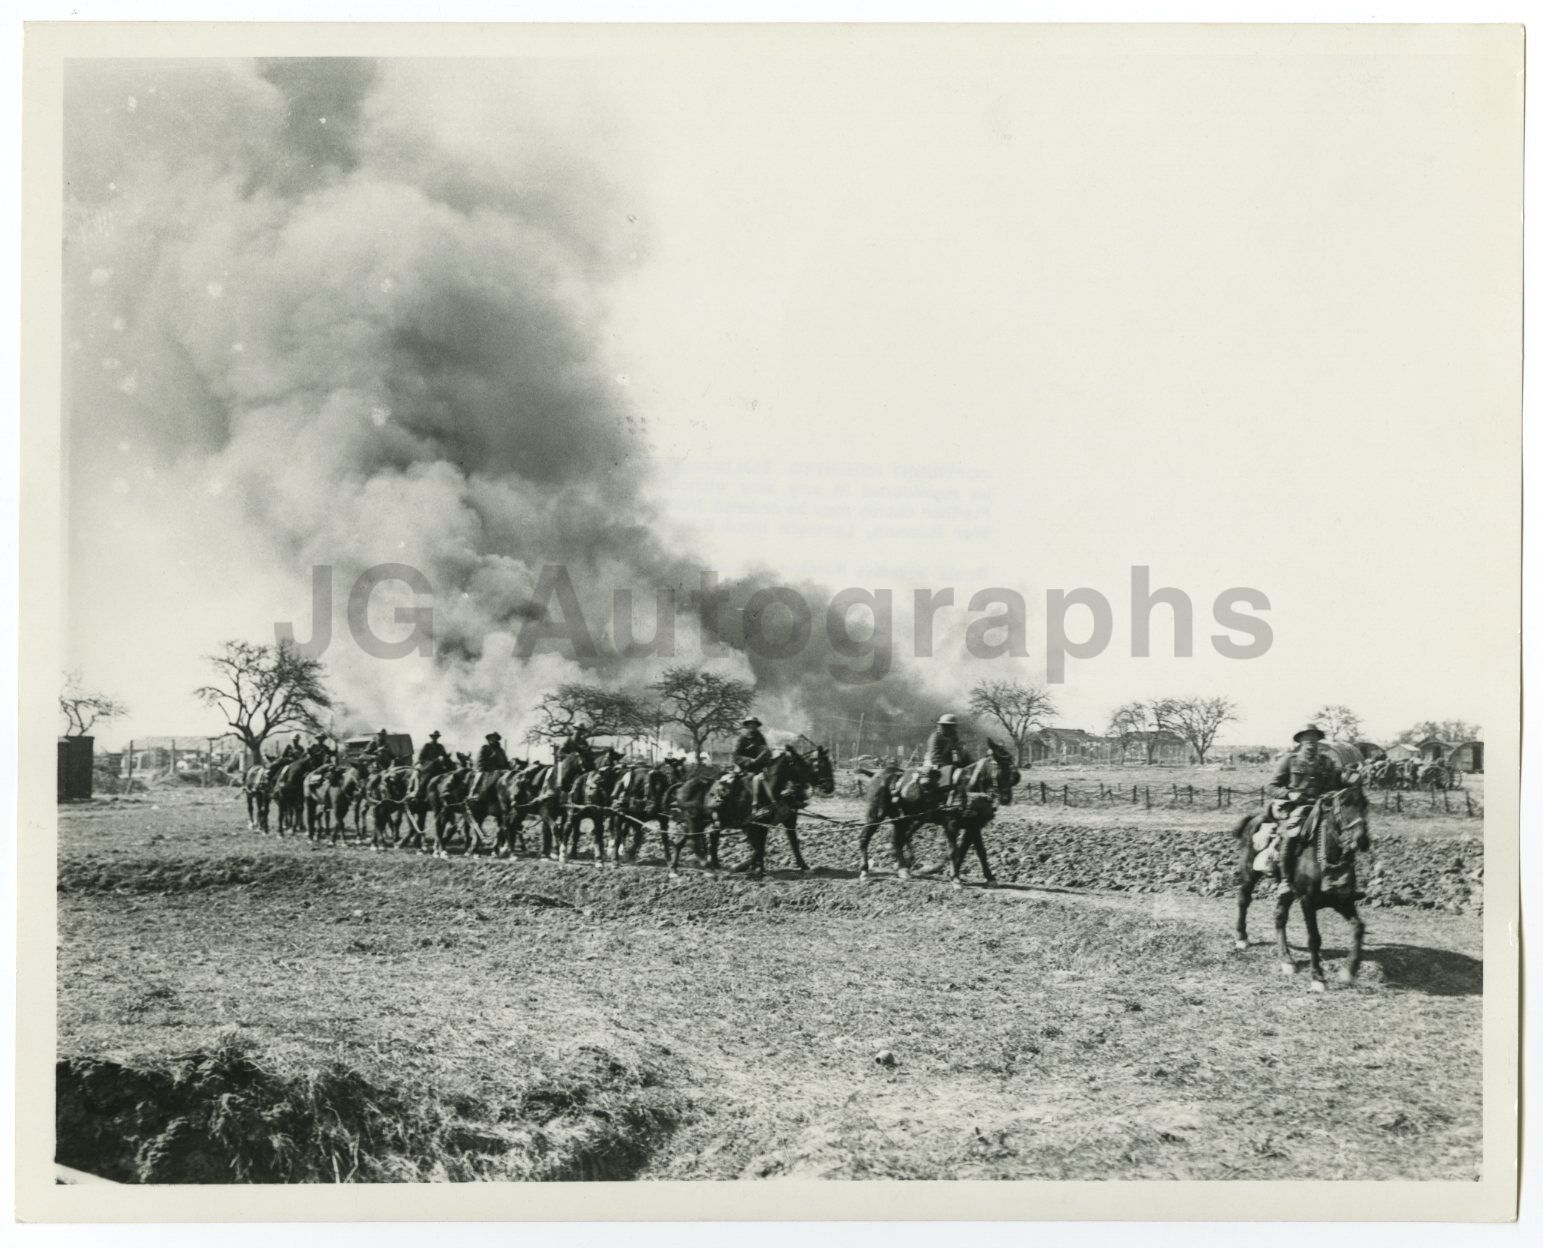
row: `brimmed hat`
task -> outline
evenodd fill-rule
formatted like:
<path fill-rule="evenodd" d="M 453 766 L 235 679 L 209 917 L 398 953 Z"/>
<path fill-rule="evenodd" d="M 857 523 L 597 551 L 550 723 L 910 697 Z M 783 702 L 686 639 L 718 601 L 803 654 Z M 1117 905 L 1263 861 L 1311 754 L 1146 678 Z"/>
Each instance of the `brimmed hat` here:
<path fill-rule="evenodd" d="M 1294 742 L 1302 742 L 1309 739 L 1324 740 L 1327 735 L 1315 724 L 1311 724 L 1296 733 L 1292 738 Z"/>
<path fill-rule="evenodd" d="M 959 722 L 957 716 L 951 713 L 945 713 L 939 717 L 937 723 L 940 725 L 947 725 L 956 726 Z"/>
<path fill-rule="evenodd" d="M 490 742 L 494 742 L 501 741 L 501 736 L 497 731 L 486 734 L 485 739 Z"/>
<path fill-rule="evenodd" d="M 762 726 L 762 721 L 753 716 L 742 719 L 741 726 L 750 727 L 758 727 Z"/>
<path fill-rule="evenodd" d="M 429 734 L 431 739 L 438 739 L 441 735 L 440 730 L 434 730 Z"/>

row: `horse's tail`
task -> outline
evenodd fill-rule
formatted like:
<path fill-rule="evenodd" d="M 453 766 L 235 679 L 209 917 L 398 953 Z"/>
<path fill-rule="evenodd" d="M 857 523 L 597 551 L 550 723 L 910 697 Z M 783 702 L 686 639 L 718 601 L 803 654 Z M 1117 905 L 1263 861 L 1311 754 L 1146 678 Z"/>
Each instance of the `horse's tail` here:
<path fill-rule="evenodd" d="M 1251 844 L 1252 833 L 1251 828 L 1259 817 L 1257 813 L 1245 814 L 1238 820 L 1233 830 L 1233 837 L 1240 846 L 1247 846 Z"/>

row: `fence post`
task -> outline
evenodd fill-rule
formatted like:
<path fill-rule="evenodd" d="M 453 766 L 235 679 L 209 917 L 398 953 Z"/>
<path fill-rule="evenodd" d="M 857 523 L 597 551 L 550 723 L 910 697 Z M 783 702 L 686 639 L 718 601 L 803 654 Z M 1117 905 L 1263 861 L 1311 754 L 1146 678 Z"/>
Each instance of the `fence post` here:
<path fill-rule="evenodd" d="M 1151 791 L 1150 786 L 1145 786 L 1145 805 L 1147 810 L 1151 810 Z"/>
<path fill-rule="evenodd" d="M 128 745 L 127 762 L 127 775 L 125 789 L 127 793 L 132 794 L 133 777 L 134 771 L 135 743 L 131 739 Z"/>
<path fill-rule="evenodd" d="M 1395 794 L 1395 808 L 1397 813 L 1403 813 L 1402 791 Z"/>
<path fill-rule="evenodd" d="M 1063 783 L 1063 806 L 1069 806 L 1069 786 Z"/>
<path fill-rule="evenodd" d="M 1133 784 L 1132 789 L 1132 794 L 1131 798 L 1132 804 L 1137 804 L 1138 800 L 1138 787 Z"/>
<path fill-rule="evenodd" d="M 1047 804 L 1048 800 L 1048 791 L 1046 782 L 1042 781 L 1039 782 L 1041 805 Z"/>

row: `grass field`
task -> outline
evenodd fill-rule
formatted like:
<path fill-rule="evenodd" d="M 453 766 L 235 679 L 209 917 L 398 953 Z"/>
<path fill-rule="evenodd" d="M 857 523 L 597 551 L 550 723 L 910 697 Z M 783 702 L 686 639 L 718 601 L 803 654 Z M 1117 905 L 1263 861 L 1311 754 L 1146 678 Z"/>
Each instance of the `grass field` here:
<path fill-rule="evenodd" d="M 223 793 L 61 810 L 59 987 L 61 1162 L 115 1178 L 167 1181 L 539 1178 L 1476 1178 L 1480 1164 L 1481 935 L 1477 916 L 1392 910 L 1373 913 L 1358 986 L 1317 995 L 1275 970 L 1264 906 L 1250 950 L 1233 951 L 1228 901 L 1158 892 L 1132 896 L 1016 887 L 958 892 L 935 880 L 851 879 L 851 836 L 809 836 L 815 878 L 712 878 L 694 869 L 673 882 L 656 863 L 614 870 L 530 861 L 438 861 L 250 836 L 234 795 Z M 1343 956 L 1343 929 L 1327 919 L 1328 957 Z M 816 808 L 845 819 L 854 803 L 835 799 Z M 1183 825 L 1201 812 L 1151 812 Z"/>

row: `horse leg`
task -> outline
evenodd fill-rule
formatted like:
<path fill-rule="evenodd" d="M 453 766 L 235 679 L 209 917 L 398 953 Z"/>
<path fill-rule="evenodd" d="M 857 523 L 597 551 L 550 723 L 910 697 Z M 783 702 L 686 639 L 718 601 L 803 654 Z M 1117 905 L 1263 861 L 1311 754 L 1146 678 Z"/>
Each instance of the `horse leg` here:
<path fill-rule="evenodd" d="M 962 836 L 952 820 L 944 820 L 943 829 L 948 848 L 950 878 L 955 887 L 962 887 L 963 883 L 961 874 L 963 858 L 967 847 L 967 834 Z"/>
<path fill-rule="evenodd" d="M 879 824 L 875 823 L 867 823 L 862 828 L 859 837 L 859 880 L 865 880 L 869 877 L 870 861 L 870 841 Z"/>
<path fill-rule="evenodd" d="M 715 871 L 720 870 L 719 851 L 722 831 L 718 825 L 714 824 L 710 830 L 708 837 L 708 865 L 710 870 Z"/>
<path fill-rule="evenodd" d="M 905 820 L 897 819 L 892 822 L 892 847 L 896 863 L 897 877 L 901 879 L 909 879 L 913 860 L 909 850 L 910 837 L 913 830 Z"/>
<path fill-rule="evenodd" d="M 1365 924 L 1359 915 L 1354 900 L 1336 904 L 1334 908 L 1351 926 L 1351 935 L 1350 948 L 1346 963 L 1339 972 L 1340 983 L 1348 985 L 1354 982 L 1361 961 Z"/>
<path fill-rule="evenodd" d="M 968 840 L 972 843 L 983 874 L 984 882 L 987 886 L 994 884 L 996 878 L 990 868 L 984 842 L 984 824 L 970 827 Z"/>
<path fill-rule="evenodd" d="M 1287 941 L 1287 923 L 1294 896 L 1288 892 L 1276 898 L 1275 923 L 1281 971 L 1286 974 L 1296 974 L 1297 967 Z"/>
<path fill-rule="evenodd" d="M 1244 858 L 1238 873 L 1237 912 L 1235 942 L 1236 950 L 1244 950 L 1248 949 L 1247 916 L 1256 886 L 1261 873 L 1252 869 L 1253 853 L 1252 848 L 1249 844 L 1244 851 Z"/>
<path fill-rule="evenodd" d="M 800 872 L 807 872 L 809 868 L 801 852 L 801 847 L 796 825 L 796 817 L 790 819 L 783 825 L 796 870 Z"/>
<path fill-rule="evenodd" d="M 761 878 L 765 873 L 765 854 L 768 838 L 768 827 L 760 824 L 748 824 L 745 829 L 746 840 L 750 851 L 750 856 L 746 864 L 746 878 Z"/>
<path fill-rule="evenodd" d="M 1311 898 L 1305 896 L 1302 900 L 1302 911 L 1307 930 L 1312 980 L 1311 986 L 1314 991 L 1323 991 L 1326 986 L 1321 960 L 1322 939 L 1317 916 L 1318 904 Z"/>

